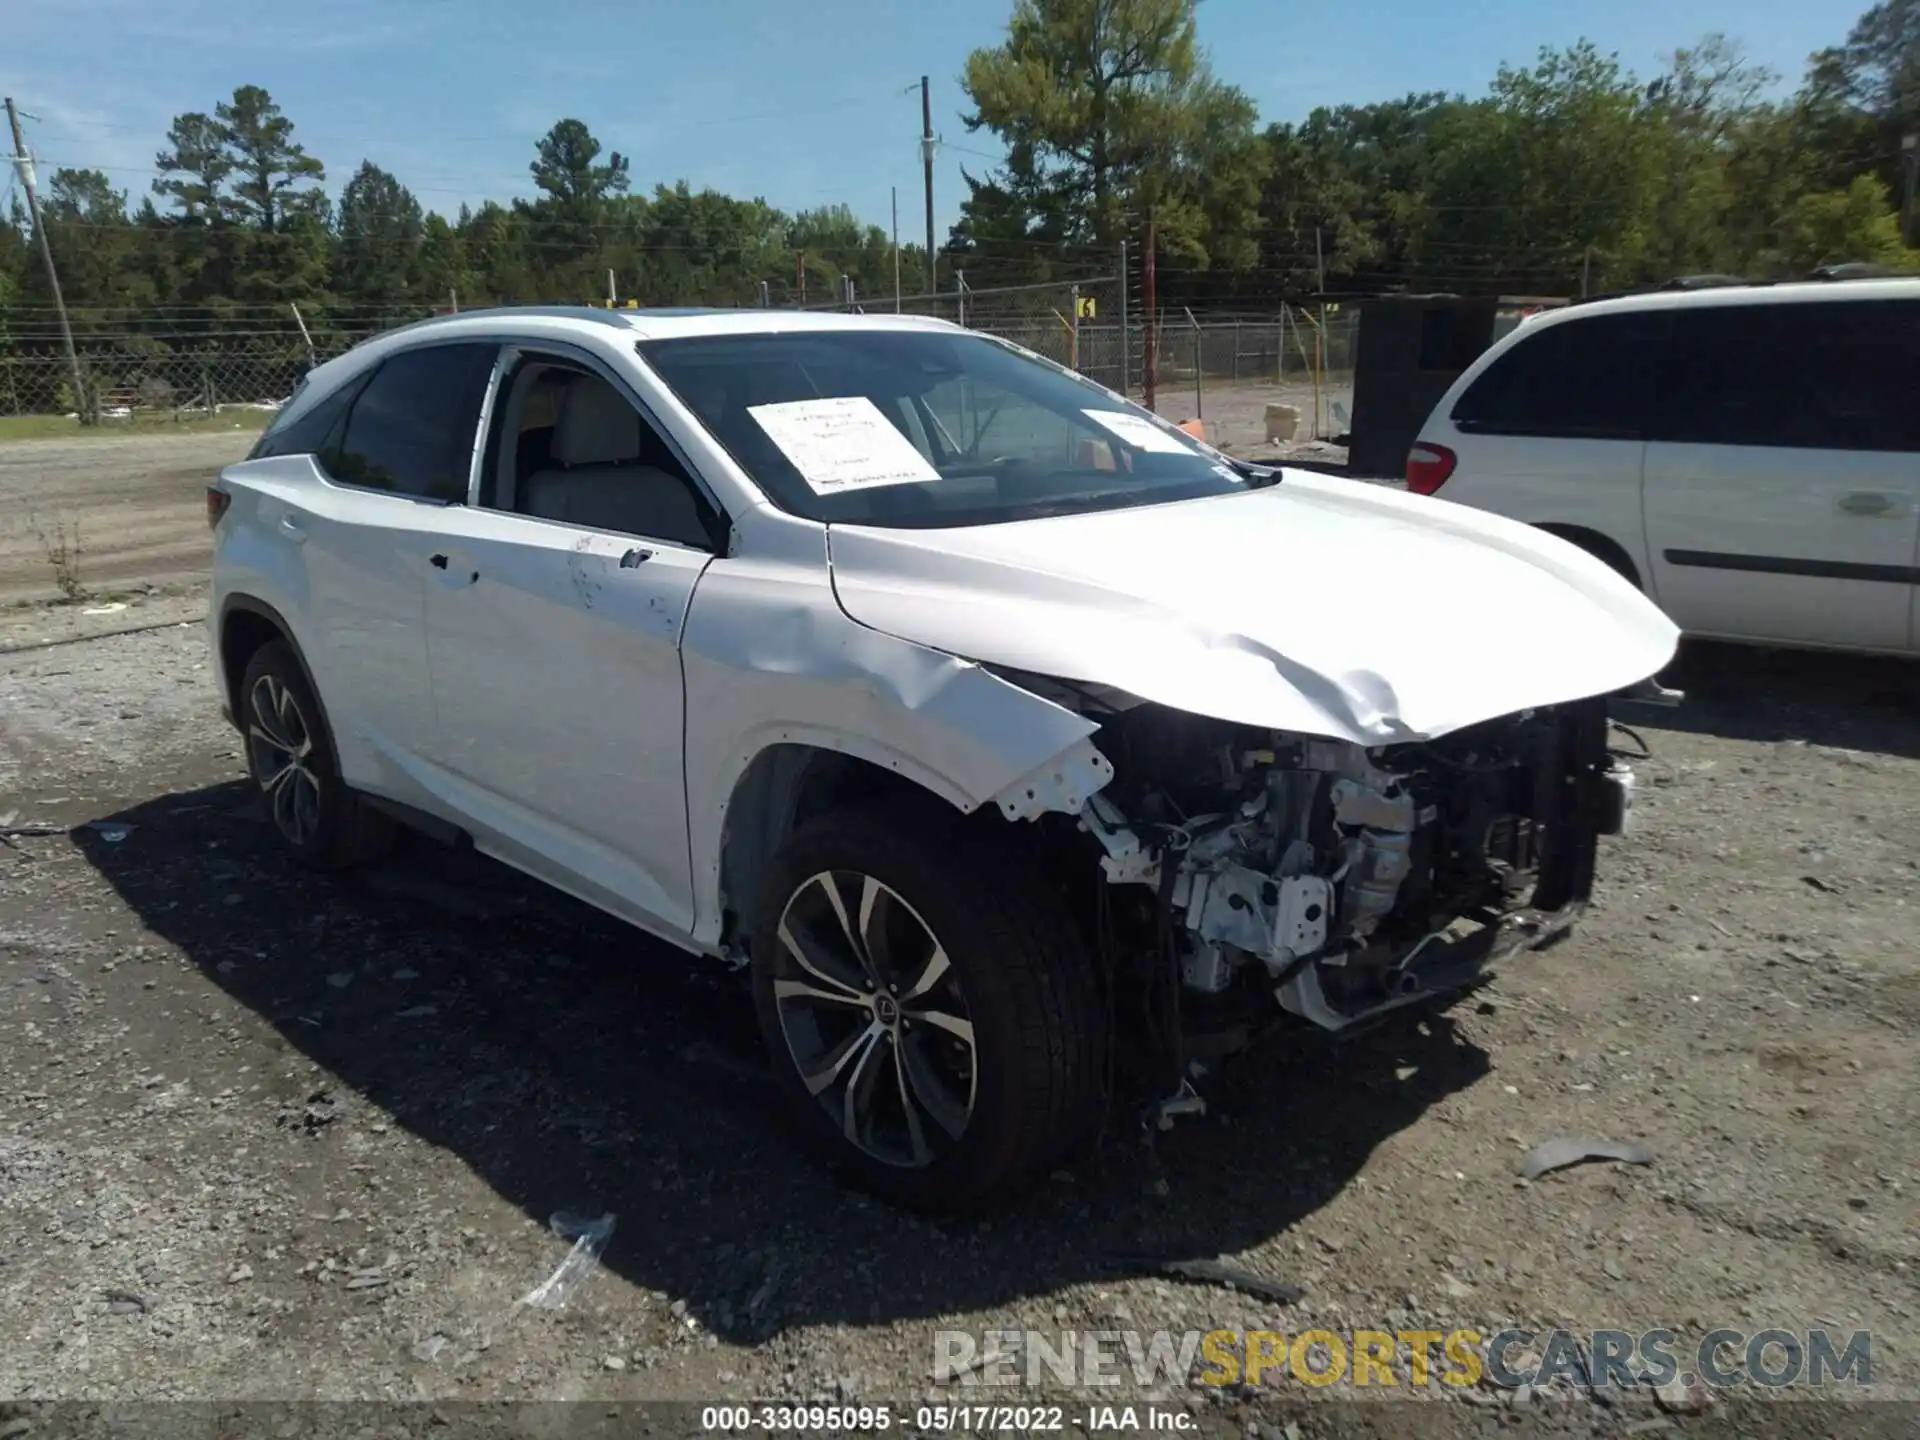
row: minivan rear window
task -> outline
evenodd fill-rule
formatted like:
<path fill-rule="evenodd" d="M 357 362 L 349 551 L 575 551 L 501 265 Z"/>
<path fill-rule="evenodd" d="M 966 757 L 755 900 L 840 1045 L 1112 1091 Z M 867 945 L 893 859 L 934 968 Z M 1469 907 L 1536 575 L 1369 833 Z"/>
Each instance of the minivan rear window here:
<path fill-rule="evenodd" d="M 1911 453 L 1920 452 L 1920 301 L 1837 301 L 1712 307 L 1677 312 L 1649 429 L 1649 439 L 1679 443 Z"/>
<path fill-rule="evenodd" d="M 1531 327 L 1470 385 L 1452 410 L 1452 421 L 1462 432 L 1542 437 L 1640 440 L 1651 378 L 1661 352 L 1667 320 L 1660 311 L 1587 316 Z"/>

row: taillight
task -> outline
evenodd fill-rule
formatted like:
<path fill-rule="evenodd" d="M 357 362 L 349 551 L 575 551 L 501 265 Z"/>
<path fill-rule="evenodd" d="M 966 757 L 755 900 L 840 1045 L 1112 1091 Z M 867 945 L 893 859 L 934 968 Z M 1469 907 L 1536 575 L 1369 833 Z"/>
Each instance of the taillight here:
<path fill-rule="evenodd" d="M 219 522 L 226 512 L 231 502 L 231 495 L 216 486 L 208 486 L 206 492 L 206 518 L 210 529 L 216 528 Z"/>
<path fill-rule="evenodd" d="M 1450 448 L 1423 442 L 1412 446 L 1407 459 L 1406 472 L 1407 488 L 1412 493 L 1425 496 L 1433 495 L 1450 477 L 1458 464 L 1458 457 Z"/>

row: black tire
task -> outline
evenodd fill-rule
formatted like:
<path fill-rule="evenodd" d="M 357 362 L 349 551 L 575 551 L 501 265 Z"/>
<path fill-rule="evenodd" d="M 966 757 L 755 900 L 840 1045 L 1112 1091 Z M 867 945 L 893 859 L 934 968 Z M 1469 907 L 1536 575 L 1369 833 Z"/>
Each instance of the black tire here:
<path fill-rule="evenodd" d="M 392 848 L 395 824 L 343 785 L 326 716 L 294 650 L 278 639 L 256 649 L 245 668 L 238 695 L 237 717 L 252 779 L 260 786 L 277 839 L 303 861 L 323 869 L 341 869 L 378 860 Z"/>
<path fill-rule="evenodd" d="M 1061 902 L 1039 889 L 1008 838 L 985 833 L 996 820 L 965 820 L 932 807 L 889 806 L 848 810 L 811 822 L 793 836 L 770 865 L 750 942 L 755 1003 L 779 1090 L 805 1142 L 858 1187 L 906 1208 L 934 1212 L 976 1211 L 1011 1195 L 1091 1139 L 1102 1115 L 1111 1036 L 1093 962 Z M 779 936 L 789 915 L 796 930 L 819 909 L 820 876 L 840 876 L 850 916 L 869 876 L 880 887 L 865 930 L 893 937 L 874 947 L 877 969 L 914 980 L 918 951 L 908 946 L 918 922 L 951 968 L 915 1011 L 908 984 L 890 1030 L 872 1044 L 873 1062 L 892 1091 L 870 1090 L 869 1144 L 851 1138 L 827 1109 L 841 1116 L 868 1057 L 842 1061 L 850 1078 L 816 1096 L 802 1074 L 807 1016 L 850 1016 L 849 1026 L 880 1028 L 885 1018 L 877 984 L 873 1012 L 777 996 L 776 981 L 802 977 L 800 964 Z M 970 1105 L 955 1137 L 952 1108 L 915 1105 L 930 1072 L 943 1098 L 953 1099 L 961 1087 L 960 1045 L 946 1023 L 962 1012 L 971 1027 Z M 909 1108 L 919 1108 L 928 1155 L 910 1156 Z M 935 1025 L 917 1018 L 937 1008 L 954 1012 Z M 890 1130 L 896 1150 L 891 1159 L 876 1152 Z M 840 1051 L 823 1043 L 816 1060 Z"/>

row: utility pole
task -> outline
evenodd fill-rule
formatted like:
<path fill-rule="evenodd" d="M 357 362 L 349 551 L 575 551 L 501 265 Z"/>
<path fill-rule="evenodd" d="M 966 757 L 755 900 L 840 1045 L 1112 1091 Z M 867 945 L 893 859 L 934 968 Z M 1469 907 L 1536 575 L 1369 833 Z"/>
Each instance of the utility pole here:
<path fill-rule="evenodd" d="M 925 233 L 927 273 L 926 294 L 936 294 L 935 231 L 933 188 L 933 173 L 936 144 L 931 119 L 929 78 L 923 74 L 920 80 L 923 120 L 921 147 L 922 152 L 925 208 Z"/>
<path fill-rule="evenodd" d="M 1583 299 L 1588 297 L 1590 293 L 1592 246 L 1588 245 L 1584 251 L 1581 284 L 1581 295 Z"/>
<path fill-rule="evenodd" d="M 1156 247 L 1155 226 L 1151 205 L 1146 210 L 1146 237 L 1143 258 L 1143 303 L 1145 311 L 1145 351 L 1143 371 L 1144 404 L 1151 411 L 1156 407 L 1157 381 L 1157 311 L 1155 253 Z"/>
<path fill-rule="evenodd" d="M 1320 227 L 1316 226 L 1315 235 L 1318 302 L 1318 318 L 1316 347 L 1314 439 L 1320 438 L 1322 432 L 1321 409 L 1321 391 L 1325 381 L 1326 359 L 1326 295 L 1322 232 Z"/>
<path fill-rule="evenodd" d="M 892 218 L 892 237 L 894 284 L 895 291 L 894 300 L 895 314 L 901 311 L 901 258 L 899 244 L 899 228 L 897 186 L 892 186 L 890 190 Z"/>
<path fill-rule="evenodd" d="M 1909 246 L 1920 246 L 1920 234 L 1915 228 L 1916 189 L 1920 187 L 1920 134 L 1909 133 L 1902 138 L 1901 145 L 1904 175 L 1903 201 L 1901 215 L 1901 231 L 1904 242 Z"/>
<path fill-rule="evenodd" d="M 69 321 L 37 195 L 35 172 L 23 138 L 18 111 L 12 97 L 6 97 L 4 103 L 10 125 L 14 149 L 13 160 L 27 197 L 29 212 L 38 243 L 58 317 L 72 382 L 78 423 L 84 426 L 93 423 L 94 415 L 87 396 Z"/>
<path fill-rule="evenodd" d="M 1119 394 L 1130 397 L 1130 337 L 1128 313 L 1128 291 L 1129 283 L 1128 248 L 1126 240 L 1119 241 L 1119 275 L 1118 322 L 1120 342 L 1119 347 Z"/>

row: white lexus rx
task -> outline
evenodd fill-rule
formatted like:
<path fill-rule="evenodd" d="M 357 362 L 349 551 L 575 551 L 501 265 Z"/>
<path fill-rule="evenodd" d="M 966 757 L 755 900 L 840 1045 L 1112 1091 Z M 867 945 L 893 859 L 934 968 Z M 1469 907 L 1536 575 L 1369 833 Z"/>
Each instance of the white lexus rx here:
<path fill-rule="evenodd" d="M 1473 986 L 1492 960 L 1554 939 L 1589 897 L 1600 836 L 1623 828 L 1631 778 L 1608 754 L 1605 697 L 1664 667 L 1677 631 L 1630 583 L 1582 549 L 1512 520 L 1332 478 L 1234 463 L 1102 387 L 1014 346 L 934 320 L 740 312 L 503 309 L 432 321 L 384 335 L 315 370 L 254 449 L 209 490 L 218 553 L 209 627 L 225 697 L 282 840 L 316 863 L 377 863 L 396 820 L 480 849 L 689 952 L 750 964 L 763 1032 L 800 1131 L 867 1187 L 910 1206 L 976 1207 L 1044 1172 L 1095 1130 L 1117 1084 L 1164 1113 L 1191 1104 L 1190 1083 L 1211 1058 L 1286 1017 L 1327 1030 Z"/>

